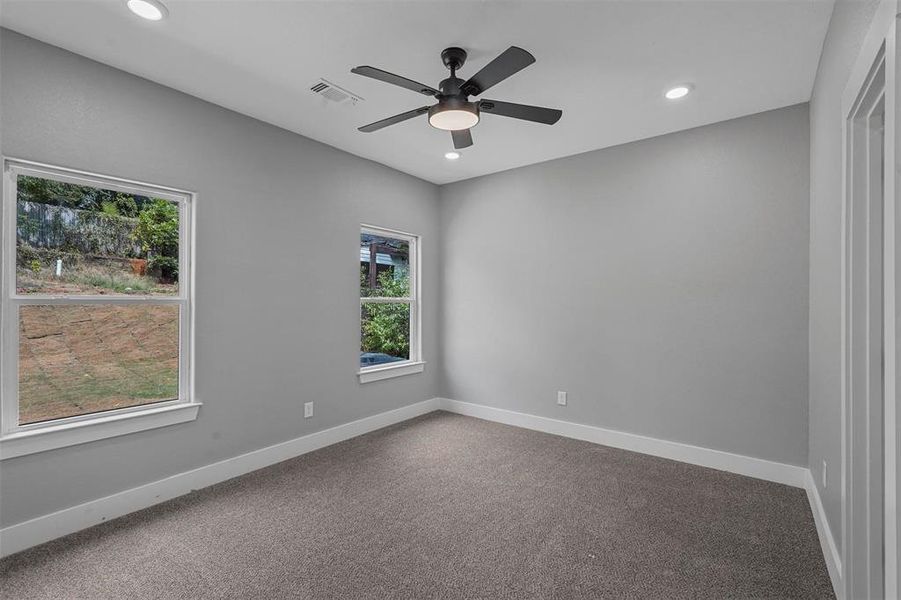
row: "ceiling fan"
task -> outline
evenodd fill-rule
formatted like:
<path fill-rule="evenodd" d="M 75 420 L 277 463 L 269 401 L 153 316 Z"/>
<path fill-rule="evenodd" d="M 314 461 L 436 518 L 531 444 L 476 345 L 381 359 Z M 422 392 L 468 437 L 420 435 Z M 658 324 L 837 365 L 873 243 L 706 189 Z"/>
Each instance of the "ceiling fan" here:
<path fill-rule="evenodd" d="M 516 46 L 511 46 L 466 81 L 456 77 L 456 71 L 462 67 L 467 57 L 466 51 L 457 47 L 447 48 L 441 52 L 441 59 L 450 72 L 450 77 L 440 82 L 437 89 L 389 72 L 369 66 L 354 67 L 351 72 L 405 88 L 438 99 L 438 104 L 425 106 L 359 127 L 359 131 L 369 133 L 427 113 L 430 126 L 451 132 L 455 149 L 467 148 L 473 144 L 470 128 L 478 124 L 481 112 L 552 125 L 562 117 L 562 110 L 483 99 L 470 101 L 469 96 L 478 96 L 493 86 L 535 62 L 535 58 L 528 52 Z"/>

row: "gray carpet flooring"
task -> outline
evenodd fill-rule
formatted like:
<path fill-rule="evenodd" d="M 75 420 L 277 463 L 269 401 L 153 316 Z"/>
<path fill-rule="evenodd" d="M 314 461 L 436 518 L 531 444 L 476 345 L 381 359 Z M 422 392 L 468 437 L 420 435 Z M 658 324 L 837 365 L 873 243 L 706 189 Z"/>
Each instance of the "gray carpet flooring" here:
<path fill-rule="evenodd" d="M 311 453 L 19 553 L 0 561 L 0 595 L 7 599 L 195 599 L 218 598 L 378 599 L 759 598 L 833 598 L 831 588 L 804 490 L 461 416 L 437 412 Z"/>

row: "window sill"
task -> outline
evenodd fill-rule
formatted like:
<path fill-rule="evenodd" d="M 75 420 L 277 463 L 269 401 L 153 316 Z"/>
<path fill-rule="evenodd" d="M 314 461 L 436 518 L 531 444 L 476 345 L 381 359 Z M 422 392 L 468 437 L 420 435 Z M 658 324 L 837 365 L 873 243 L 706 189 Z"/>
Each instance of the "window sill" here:
<path fill-rule="evenodd" d="M 425 361 L 416 361 L 369 368 L 359 371 L 358 375 L 360 383 L 366 383 L 402 376 L 423 372 Z"/>
<path fill-rule="evenodd" d="M 94 419 L 80 421 L 13 433 L 0 438 L 0 460 L 23 456 L 45 451 L 138 432 L 195 420 L 202 403 L 180 403 L 157 407 L 149 407 L 145 410 L 101 416 Z"/>

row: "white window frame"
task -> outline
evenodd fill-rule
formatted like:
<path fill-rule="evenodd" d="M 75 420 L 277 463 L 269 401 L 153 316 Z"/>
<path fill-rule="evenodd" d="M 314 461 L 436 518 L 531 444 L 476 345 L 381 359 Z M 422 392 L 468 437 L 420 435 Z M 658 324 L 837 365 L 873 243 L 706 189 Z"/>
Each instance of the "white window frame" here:
<path fill-rule="evenodd" d="M 4 157 L 2 210 L 0 214 L 0 240 L 2 244 L 0 318 L 0 460 L 194 420 L 201 404 L 194 399 L 193 378 L 193 227 L 196 196 L 192 192 L 29 161 Z M 17 294 L 16 289 L 16 217 L 17 179 L 20 174 L 68 183 L 103 188 L 131 194 L 165 199 L 177 204 L 179 211 L 179 283 L 177 296 Z M 176 399 L 23 425 L 18 423 L 18 309 L 23 305 L 81 305 L 85 304 L 144 305 L 175 305 L 179 307 L 179 395 Z"/>
<path fill-rule="evenodd" d="M 423 372 L 425 362 L 422 358 L 421 329 L 421 266 L 420 253 L 421 239 L 418 235 L 396 230 L 372 225 L 362 224 L 358 235 L 365 234 L 399 239 L 408 242 L 409 248 L 410 295 L 406 297 L 360 297 L 360 310 L 366 304 L 389 303 L 407 303 L 410 307 L 410 360 L 359 368 L 358 375 L 360 383 L 365 383 Z M 359 249 L 355 260 L 359 263 Z"/>

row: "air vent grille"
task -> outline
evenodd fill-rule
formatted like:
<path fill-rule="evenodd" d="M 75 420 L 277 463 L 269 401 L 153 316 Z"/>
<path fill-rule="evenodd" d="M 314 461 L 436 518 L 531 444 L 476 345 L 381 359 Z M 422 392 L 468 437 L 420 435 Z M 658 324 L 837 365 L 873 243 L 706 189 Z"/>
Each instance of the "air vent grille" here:
<path fill-rule="evenodd" d="M 321 96 L 326 100 L 335 103 L 344 103 L 348 101 L 353 105 L 363 100 L 363 98 L 324 79 L 321 79 L 309 89 L 314 93 Z"/>

